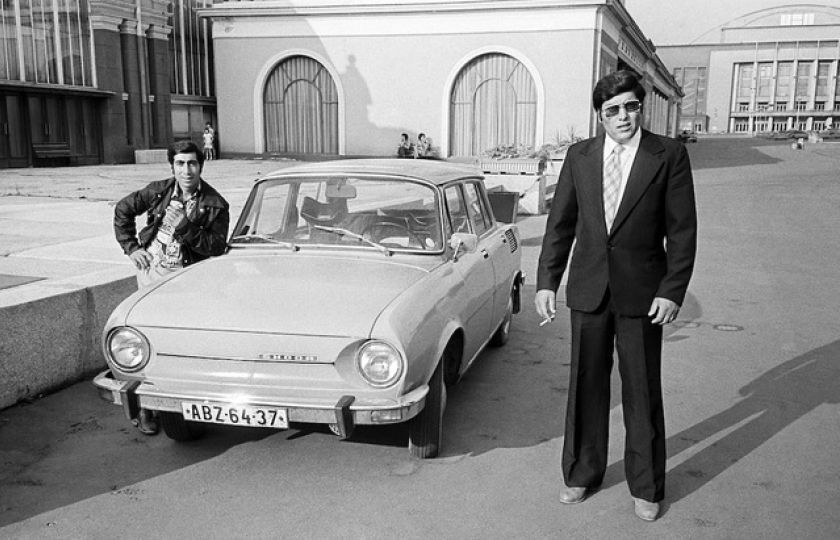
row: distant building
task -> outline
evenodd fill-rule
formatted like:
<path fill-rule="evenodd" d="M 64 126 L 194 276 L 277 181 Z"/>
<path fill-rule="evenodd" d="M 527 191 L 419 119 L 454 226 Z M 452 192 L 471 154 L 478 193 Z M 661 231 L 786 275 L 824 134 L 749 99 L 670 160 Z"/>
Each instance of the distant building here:
<path fill-rule="evenodd" d="M 212 47 L 207 21 L 198 19 L 197 9 L 212 6 L 212 0 L 0 0 L 0 168 L 66 164 L 120 163 L 134 162 L 136 150 L 166 147 L 173 138 L 193 138 L 199 141 L 205 121 L 215 122 L 215 99 L 213 95 Z"/>
<path fill-rule="evenodd" d="M 716 43 L 658 46 L 657 51 L 685 92 L 681 113 L 680 128 L 704 132 L 748 133 L 775 132 L 793 129 L 819 131 L 840 125 L 840 8 L 828 5 L 809 4 L 805 5 L 771 7 L 736 18 L 722 27 Z"/>
<path fill-rule="evenodd" d="M 474 156 L 500 145 L 535 147 L 574 135 L 585 137 L 597 133 L 598 123 L 591 105 L 591 88 L 603 74 L 626 67 L 641 73 L 648 92 L 644 110 L 646 127 L 658 133 L 675 135 L 681 90 L 621 2 L 610 0 L 361 0 L 357 1 L 319 0 L 221 1 L 199 13 L 211 19 L 220 130 L 226 134 L 221 149 L 228 154 L 296 156 L 395 155 L 403 131 L 415 139 L 420 131 L 428 135 L 441 156 Z"/>

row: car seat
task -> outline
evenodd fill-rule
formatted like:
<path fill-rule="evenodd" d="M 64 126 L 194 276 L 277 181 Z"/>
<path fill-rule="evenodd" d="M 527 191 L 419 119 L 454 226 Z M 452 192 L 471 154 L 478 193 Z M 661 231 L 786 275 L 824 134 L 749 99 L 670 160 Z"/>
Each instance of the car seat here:
<path fill-rule="evenodd" d="M 309 225 L 335 226 L 345 218 L 348 213 L 346 199 L 331 199 L 324 203 L 319 202 L 308 196 L 303 198 L 301 209 L 301 215 Z"/>

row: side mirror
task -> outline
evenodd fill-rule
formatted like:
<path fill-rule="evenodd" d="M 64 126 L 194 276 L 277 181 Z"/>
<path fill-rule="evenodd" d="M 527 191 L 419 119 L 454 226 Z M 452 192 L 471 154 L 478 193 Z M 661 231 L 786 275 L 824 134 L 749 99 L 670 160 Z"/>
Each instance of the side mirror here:
<path fill-rule="evenodd" d="M 449 240 L 449 246 L 454 250 L 453 259 L 457 261 L 459 253 L 463 252 L 468 253 L 473 252 L 477 249 L 478 243 L 478 239 L 477 235 L 468 233 L 454 233 Z"/>

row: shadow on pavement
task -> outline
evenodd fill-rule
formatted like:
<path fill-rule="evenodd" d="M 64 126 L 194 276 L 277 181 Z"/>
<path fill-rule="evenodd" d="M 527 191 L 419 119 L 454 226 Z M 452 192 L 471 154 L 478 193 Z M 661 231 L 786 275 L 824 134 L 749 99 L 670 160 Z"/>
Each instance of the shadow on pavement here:
<path fill-rule="evenodd" d="M 836 360 L 840 355 L 840 339 L 794 358 L 770 370 L 741 388 L 738 393 L 744 398 L 732 407 L 667 438 L 668 458 L 673 458 L 702 444 L 704 448 L 668 471 L 665 505 L 670 505 L 695 492 L 799 419 L 821 405 L 840 403 L 840 369 Z M 608 468 L 605 484 L 614 485 L 622 480 L 623 460 L 613 464 Z M 725 435 L 719 436 L 736 426 L 740 426 Z"/>
<path fill-rule="evenodd" d="M 686 145 L 691 161 L 692 169 L 694 170 L 780 163 L 782 160 L 772 157 L 759 149 L 762 147 L 784 145 L 789 146 L 791 141 L 781 140 L 773 140 L 757 138 L 704 138 L 695 143 Z"/>
<path fill-rule="evenodd" d="M 0 416 L 0 528 L 47 511 L 107 492 L 122 492 L 133 484 L 213 458 L 240 444 L 259 440 L 278 432 L 270 430 L 208 426 L 207 434 L 200 440 L 187 443 L 175 443 L 161 433 L 156 436 L 144 436 L 128 423 L 121 408 L 103 402 L 88 379 L 60 391 L 29 403 L 23 402 L 3 410 Z"/>

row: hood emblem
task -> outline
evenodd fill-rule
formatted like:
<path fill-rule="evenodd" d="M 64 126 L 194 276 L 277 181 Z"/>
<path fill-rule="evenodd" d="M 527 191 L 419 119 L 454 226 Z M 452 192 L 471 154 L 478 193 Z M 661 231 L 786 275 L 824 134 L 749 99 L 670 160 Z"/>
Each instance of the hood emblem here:
<path fill-rule="evenodd" d="M 316 363 L 320 361 L 317 355 L 305 354 L 272 353 L 261 353 L 257 355 L 257 359 L 264 361 L 292 362 L 303 363 Z"/>

